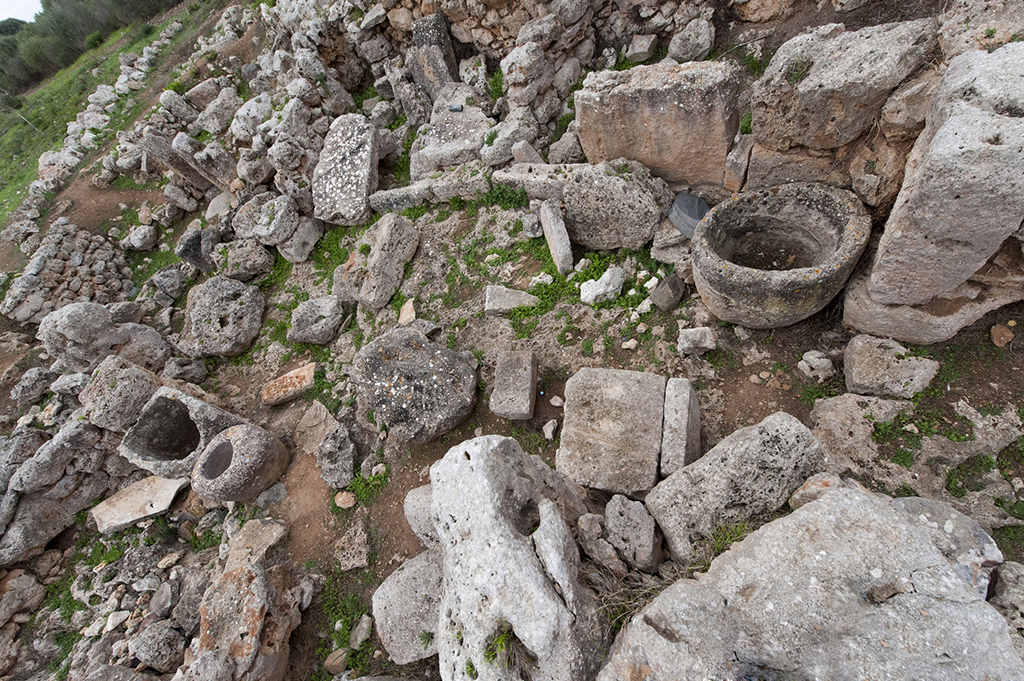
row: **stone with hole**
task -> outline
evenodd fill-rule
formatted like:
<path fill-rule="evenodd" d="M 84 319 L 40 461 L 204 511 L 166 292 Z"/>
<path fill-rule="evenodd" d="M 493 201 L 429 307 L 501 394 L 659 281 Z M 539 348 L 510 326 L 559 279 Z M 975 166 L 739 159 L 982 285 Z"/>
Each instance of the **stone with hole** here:
<path fill-rule="evenodd" d="M 192 475 L 192 487 L 195 492 L 206 498 L 218 501 L 243 501 L 253 498 L 276 482 L 289 463 L 290 457 L 288 450 L 277 438 L 261 428 L 246 423 L 226 429 L 211 440 L 197 460 Z"/>

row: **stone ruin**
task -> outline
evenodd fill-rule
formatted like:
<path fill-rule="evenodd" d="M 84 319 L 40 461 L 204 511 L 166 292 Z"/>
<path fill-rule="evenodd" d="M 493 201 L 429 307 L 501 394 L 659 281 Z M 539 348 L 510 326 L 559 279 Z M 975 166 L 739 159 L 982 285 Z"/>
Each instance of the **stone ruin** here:
<path fill-rule="evenodd" d="M 142 55 L 122 55 L 118 82 L 95 90 L 61 148 L 39 159 L 39 178 L 3 233 L 30 260 L 8 283 L 0 312 L 18 324 L 37 324 L 39 366 L 23 371 L 11 397 L 24 410 L 0 449 L 0 675 L 42 681 L 68 635 L 66 679 L 289 679 L 290 636 L 325 587 L 322 575 L 280 557 L 289 528 L 267 510 L 297 490 L 283 483 L 305 455 L 312 457 L 339 510 L 357 505 L 351 482 L 380 480 L 408 448 L 444 439 L 475 412 L 520 424 L 560 409 L 541 429 L 547 443 L 559 437 L 552 463 L 531 454 L 515 439 L 482 432 L 447 447 L 404 497 L 404 518 L 423 547 L 372 591 L 372 608 L 319 664 L 336 680 L 368 644 L 398 666 L 426 660 L 430 679 L 565 679 L 841 677 L 1024 678 L 1024 566 L 1005 559 L 990 532 L 1021 524 L 993 499 L 1020 499 L 1024 485 L 992 474 L 986 495 L 950 496 L 947 475 L 970 457 L 1003 450 L 1023 434 L 1017 412 L 983 413 L 964 400 L 954 410 L 975 432 L 972 443 L 927 436 L 928 457 L 905 467 L 879 461 L 873 423 L 894 424 L 938 374 L 940 364 L 899 343 L 940 343 L 1002 306 L 1024 299 L 1024 86 L 1024 23 L 1009 4 L 961 0 L 932 15 L 909 8 L 894 21 L 875 22 L 880 3 L 840 0 L 820 4 L 835 23 L 818 22 L 772 46 L 772 32 L 808 9 L 798 0 L 448 3 L 282 1 L 227 8 L 176 71 L 191 87 L 171 89 L 95 163 L 84 162 L 114 111 L 130 102 L 181 25 L 173 22 Z M 805 352 L 798 370 L 820 384 L 835 380 L 840 359 L 846 394 L 816 400 L 808 424 L 781 410 L 723 436 L 709 429 L 708 358 L 722 338 L 714 319 L 742 334 L 794 325 L 838 300 L 854 335 L 840 353 Z M 573 362 L 561 395 L 540 395 L 554 344 L 524 342 L 512 326 L 519 311 L 541 308 L 556 282 L 570 289 L 565 328 L 541 327 L 560 343 L 620 300 L 638 337 L 654 309 L 679 315 L 677 340 L 658 335 L 658 365 L 637 371 Z M 166 181 L 156 206 L 140 205 L 137 221 L 96 236 L 61 217 L 43 227 L 47 198 L 80 167 L 100 190 L 122 177 Z M 443 240 L 459 245 L 468 231 L 497 245 L 466 260 L 491 276 L 472 307 L 492 334 L 484 359 L 459 348 L 469 307 L 429 317 L 440 281 L 464 271 Z M 86 566 L 65 541 L 84 514 L 105 540 L 138 531 L 119 557 Z M 256 358 L 275 380 L 223 398 L 206 379 L 210 365 Z M 495 236 L 447 213 L 515 193 L 516 233 Z M 365 507 L 334 546 L 341 573 L 371 565 Z M 502 256 L 535 238 L 552 266 L 521 281 Z M 652 591 L 613 632 L 603 598 L 632 587 Z M 699 569 L 702 549 L 721 529 L 762 525 Z M 171 249 L 178 260 L 136 283 L 131 251 L 151 259 Z M 629 258 L 594 270 L 598 255 L 650 246 L 650 272 Z M 754 77 L 715 40 L 724 32 L 765 68 Z M 856 481 L 871 478 L 897 489 L 912 482 L 923 496 L 895 500 Z M 312 390 L 322 395 L 286 426 L 272 419 Z M 281 260 L 297 290 L 285 321 Z M 282 372 L 293 351 L 328 357 Z M 71 614 L 42 602 L 63 584 Z M 26 352 L 33 339 L 3 335 L 0 345 Z"/>

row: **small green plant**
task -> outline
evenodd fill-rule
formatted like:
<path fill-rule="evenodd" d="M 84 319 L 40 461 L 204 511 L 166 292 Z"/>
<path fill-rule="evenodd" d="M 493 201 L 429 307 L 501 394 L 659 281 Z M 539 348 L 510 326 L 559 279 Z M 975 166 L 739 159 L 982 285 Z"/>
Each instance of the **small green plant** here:
<path fill-rule="evenodd" d="M 962 498 L 966 496 L 967 492 L 975 492 L 983 490 L 985 486 L 982 480 L 983 476 L 996 467 L 996 461 L 992 456 L 985 454 L 971 457 L 956 467 L 947 471 L 945 488 L 953 497 Z"/>
<path fill-rule="evenodd" d="M 194 533 L 189 543 L 195 553 L 197 552 L 218 546 L 222 543 L 223 533 L 211 530 L 203 534 Z"/>
<path fill-rule="evenodd" d="M 985 37 L 990 39 L 995 37 L 996 33 L 996 29 L 994 28 L 987 28 L 985 31 Z"/>
<path fill-rule="evenodd" d="M 485 146 L 492 146 L 498 135 L 498 131 L 494 128 L 490 129 L 485 137 L 484 142 Z"/>
<path fill-rule="evenodd" d="M 752 111 L 747 111 L 741 117 L 739 125 L 739 131 L 743 134 L 752 134 Z"/>
<path fill-rule="evenodd" d="M 914 457 L 913 452 L 902 448 L 898 448 L 891 458 L 891 461 L 896 464 L 902 466 L 908 470 L 912 468 L 914 461 Z"/>
<path fill-rule="evenodd" d="M 405 209 L 399 213 L 403 216 L 415 221 L 429 212 L 431 208 L 429 205 L 422 205 L 420 206 L 413 206 Z"/>
<path fill-rule="evenodd" d="M 422 630 L 419 635 L 420 642 L 426 651 L 434 641 L 434 634 L 431 632 L 426 630 Z"/>
<path fill-rule="evenodd" d="M 758 57 L 748 51 L 742 58 L 743 64 L 755 78 L 761 78 L 770 62 L 771 55 L 767 55 L 763 57 Z"/>
<path fill-rule="evenodd" d="M 718 527 L 712 533 L 711 537 L 713 556 L 717 557 L 729 549 L 732 544 L 741 540 L 749 534 L 751 530 L 746 523 L 738 523 L 731 525 Z"/>
<path fill-rule="evenodd" d="M 594 350 L 594 343 L 592 339 L 584 339 L 581 343 L 581 353 L 586 357 L 592 357 Z"/>
<path fill-rule="evenodd" d="M 630 69 L 638 65 L 626 58 L 624 54 L 620 53 L 616 58 L 616 62 L 612 68 L 613 71 L 624 71 Z"/>
<path fill-rule="evenodd" d="M 503 73 L 499 67 L 487 81 L 487 93 L 494 102 L 503 95 Z"/>
<path fill-rule="evenodd" d="M 373 475 L 366 479 L 357 475 L 348 486 L 347 489 L 354 494 L 358 502 L 364 506 L 368 506 L 376 500 L 387 484 L 389 472 L 386 466 L 385 471 L 377 475 Z"/>
<path fill-rule="evenodd" d="M 791 85 L 796 85 L 803 81 L 810 73 L 813 66 L 813 60 L 800 58 L 790 63 L 786 68 L 784 76 L 787 82 Z"/>
<path fill-rule="evenodd" d="M 473 680 L 477 679 L 478 675 L 475 666 L 471 660 L 467 660 L 465 666 L 465 672 L 468 677 Z"/>
<path fill-rule="evenodd" d="M 360 254 L 366 256 L 370 254 L 371 250 L 371 246 L 365 242 L 364 244 L 360 245 L 359 250 Z"/>

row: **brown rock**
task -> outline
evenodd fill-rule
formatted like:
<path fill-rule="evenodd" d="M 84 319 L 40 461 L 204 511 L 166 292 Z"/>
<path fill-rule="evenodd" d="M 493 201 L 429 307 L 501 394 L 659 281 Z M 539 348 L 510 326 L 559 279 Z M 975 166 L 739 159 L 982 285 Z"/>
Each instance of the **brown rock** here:
<path fill-rule="evenodd" d="M 575 97 L 579 139 L 589 162 L 593 164 L 622 157 L 642 163 L 655 175 L 669 182 L 687 182 L 693 185 L 722 185 L 728 153 L 738 128 L 739 116 L 736 103 L 739 86 L 735 68 L 725 63 L 705 61 L 678 65 L 660 64 L 636 67 L 627 71 L 603 71 L 590 74 Z"/>
<path fill-rule="evenodd" d="M 316 363 L 308 363 L 277 378 L 265 385 L 261 393 L 262 403 L 268 406 L 278 405 L 295 399 L 299 397 L 314 385 L 314 372 L 316 367 Z"/>
<path fill-rule="evenodd" d="M 347 665 L 348 650 L 341 650 L 339 649 L 330 654 L 324 663 L 324 668 L 327 673 L 333 676 L 340 674 L 346 669 Z"/>
<path fill-rule="evenodd" d="M 996 346 L 1001 348 L 1005 346 L 1013 340 L 1015 336 L 1014 332 L 1006 326 L 1001 324 L 992 325 L 990 332 L 992 341 Z"/>
<path fill-rule="evenodd" d="M 342 509 L 348 509 L 353 507 L 357 501 L 355 496 L 351 491 L 343 490 L 337 493 L 334 498 L 335 505 Z"/>

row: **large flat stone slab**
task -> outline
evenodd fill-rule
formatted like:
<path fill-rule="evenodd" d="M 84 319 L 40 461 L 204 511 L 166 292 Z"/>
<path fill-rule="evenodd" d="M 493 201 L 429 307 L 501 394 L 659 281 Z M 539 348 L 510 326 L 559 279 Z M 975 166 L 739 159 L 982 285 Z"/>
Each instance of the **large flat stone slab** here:
<path fill-rule="evenodd" d="M 377 188 L 378 143 L 376 130 L 366 117 L 360 114 L 348 114 L 337 118 L 332 124 L 327 136 L 312 178 L 312 188 L 315 217 L 329 223 L 341 225 L 358 225 L 364 223 L 370 215 L 368 198 Z"/>
<path fill-rule="evenodd" d="M 666 381 L 662 376 L 632 371 L 606 369 L 584 368 L 570 378 L 565 385 L 565 417 L 560 447 L 556 454 L 556 470 L 583 486 L 626 494 L 649 490 L 657 483 Z"/>
<path fill-rule="evenodd" d="M 170 507 L 177 493 L 190 483 L 188 478 L 169 479 L 156 476 L 151 476 L 128 486 L 96 505 L 90 512 L 100 533 L 108 535 L 129 527 L 146 518 L 166 512 Z"/>

